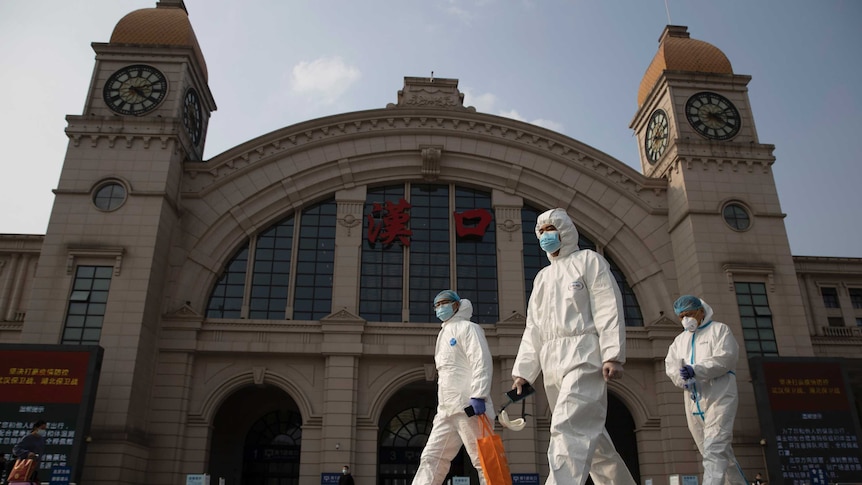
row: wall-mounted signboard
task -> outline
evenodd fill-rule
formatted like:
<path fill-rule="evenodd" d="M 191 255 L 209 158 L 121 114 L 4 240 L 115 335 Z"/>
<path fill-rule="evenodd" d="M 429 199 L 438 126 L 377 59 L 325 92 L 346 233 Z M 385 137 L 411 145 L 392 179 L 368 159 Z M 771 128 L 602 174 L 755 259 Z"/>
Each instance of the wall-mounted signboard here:
<path fill-rule="evenodd" d="M 46 447 L 40 462 L 40 476 L 51 477 L 53 467 L 68 467 L 67 477 L 73 482 L 79 483 L 99 378 L 103 349 L 97 346 L 0 344 L 0 449 L 11 450 L 21 437 L 27 434 L 35 420 L 47 421 Z"/>

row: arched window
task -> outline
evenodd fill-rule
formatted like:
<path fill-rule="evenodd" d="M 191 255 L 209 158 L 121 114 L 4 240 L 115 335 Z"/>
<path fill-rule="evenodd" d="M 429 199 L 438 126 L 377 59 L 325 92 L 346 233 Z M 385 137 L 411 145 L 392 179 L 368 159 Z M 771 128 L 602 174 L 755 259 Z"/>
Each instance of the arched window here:
<path fill-rule="evenodd" d="M 430 407 L 412 407 L 403 410 L 397 414 L 382 428 L 379 443 L 379 460 L 380 464 L 379 483 L 386 485 L 393 485 L 411 482 L 418 468 L 420 456 L 430 434 L 435 410 Z"/>
<path fill-rule="evenodd" d="M 207 308 L 207 318 L 244 318 L 278 320 L 287 319 L 317 320 L 331 313 L 331 306 L 334 265 L 336 206 L 334 198 L 303 209 L 298 225 L 293 214 L 267 227 L 237 251 L 230 260 L 211 293 Z M 288 304 L 292 290 L 292 304 Z M 249 254 L 253 262 L 249 266 Z"/>

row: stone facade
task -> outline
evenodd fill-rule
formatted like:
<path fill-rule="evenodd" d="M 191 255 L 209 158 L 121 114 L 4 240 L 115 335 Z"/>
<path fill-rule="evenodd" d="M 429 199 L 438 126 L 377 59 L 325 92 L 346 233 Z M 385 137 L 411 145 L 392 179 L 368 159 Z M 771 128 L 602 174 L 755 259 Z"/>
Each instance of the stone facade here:
<path fill-rule="evenodd" d="M 526 123 L 482 113 L 465 106 L 455 79 L 406 78 L 395 103 L 380 109 L 332 116 L 287 127 L 251 140 L 209 160 L 201 160 L 208 119 L 215 107 L 196 46 L 97 43 L 95 72 L 83 115 L 68 115 L 69 146 L 45 236 L 0 235 L 0 343 L 60 344 L 75 267 L 83 265 L 110 266 L 114 272 L 99 341 L 105 352 L 83 481 L 94 484 L 184 483 L 184 474 L 208 472 L 237 484 L 244 474 L 240 442 L 268 403 L 281 403 L 301 417 L 302 442 L 297 482 L 311 485 L 348 462 L 359 482 L 375 482 L 380 470 L 381 415 L 394 402 L 410 403 L 412 385 L 433 399 L 435 323 L 371 322 L 360 317 L 360 259 L 364 239 L 363 213 L 368 188 L 383 183 L 458 183 L 490 191 L 495 222 L 500 322 L 484 325 L 495 363 L 494 396 L 505 393 L 526 317 L 521 207 L 564 207 L 585 234 L 616 261 L 637 297 L 645 325 L 628 328 L 626 377 L 609 385 L 610 393 L 626 408 L 609 416 L 634 422 L 626 440 L 636 447 L 637 476 L 665 484 L 669 474 L 699 474 L 700 458 L 683 420 L 682 394 L 664 375 L 663 357 L 680 328 L 671 311 L 674 298 L 688 292 L 707 300 L 744 346 L 734 283 L 741 281 L 766 284 L 780 355 L 858 357 L 860 310 L 852 296 L 862 285 L 862 259 L 792 257 L 772 172 L 774 146 L 759 143 L 747 95 L 747 75 L 663 70 L 630 125 L 643 145 L 649 114 L 662 108 L 670 118 L 669 147 L 655 165 L 643 160 L 643 174 L 581 142 Z M 205 317 L 212 290 L 237 248 L 277 220 L 330 196 L 338 204 L 330 314 L 318 320 L 274 320 Z M 157 67 L 172 87 L 160 106 L 145 116 L 114 116 L 103 103 L 101 88 L 114 71 L 139 62 Z M 744 127 L 733 140 L 721 142 L 703 140 L 684 120 L 686 99 L 703 89 L 720 92 L 739 108 Z M 502 430 L 512 472 L 547 474 L 548 408 L 541 398 L 527 406 L 536 419 L 520 434 Z M 764 470 L 759 428 L 750 376 L 744 351 L 739 365 L 740 405 L 733 446 L 744 470 Z M 182 95 L 189 87 L 201 94 L 203 139 L 197 144 L 184 129 Z M 108 181 L 121 185 L 128 194 L 120 209 L 103 211 L 93 206 L 93 192 Z M 752 227 L 740 232 L 730 229 L 721 214 L 730 201 L 748 208 Z M 837 288 L 839 308 L 825 308 L 819 289 L 824 286 Z M 164 2 L 158 8 L 182 8 L 181 2 Z"/>

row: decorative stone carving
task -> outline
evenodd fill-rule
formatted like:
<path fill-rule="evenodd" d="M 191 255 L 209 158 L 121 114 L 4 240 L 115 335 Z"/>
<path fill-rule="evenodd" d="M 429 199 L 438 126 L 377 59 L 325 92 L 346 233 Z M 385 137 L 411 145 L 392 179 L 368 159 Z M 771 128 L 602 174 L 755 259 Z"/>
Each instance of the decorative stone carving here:
<path fill-rule="evenodd" d="M 426 108 L 460 110 L 475 112 L 475 107 L 463 107 L 464 95 L 457 89 L 458 79 L 432 78 L 405 77 L 405 84 L 403 89 L 398 91 L 398 103 L 394 105 L 390 103 L 386 108 Z"/>
<path fill-rule="evenodd" d="M 420 146 L 423 164 L 422 167 L 422 175 L 425 180 L 430 181 L 435 181 L 439 177 L 440 171 L 440 162 L 442 155 L 442 146 Z"/>
<path fill-rule="evenodd" d="M 734 279 L 734 275 L 755 276 L 762 278 L 766 280 L 766 285 L 770 292 L 775 292 L 774 269 L 772 265 L 759 265 L 744 263 L 731 263 L 724 263 L 722 268 L 725 272 L 729 291 L 735 292 Z"/>
<path fill-rule="evenodd" d="M 508 233 L 509 233 L 509 242 L 513 241 L 513 234 L 521 229 L 521 224 L 516 224 L 513 220 L 508 219 L 501 224 L 498 224 L 498 228 Z"/>
<path fill-rule="evenodd" d="M 88 248 L 82 247 L 69 247 L 67 253 L 66 274 L 71 275 L 75 265 L 76 258 L 82 257 L 103 260 L 107 263 L 109 257 L 113 259 L 114 276 L 119 276 L 122 265 L 124 253 L 124 248 L 120 247 Z"/>
<path fill-rule="evenodd" d="M 264 386 L 264 380 L 266 368 L 262 366 L 253 367 L 253 381 L 255 385 L 260 386 Z"/>

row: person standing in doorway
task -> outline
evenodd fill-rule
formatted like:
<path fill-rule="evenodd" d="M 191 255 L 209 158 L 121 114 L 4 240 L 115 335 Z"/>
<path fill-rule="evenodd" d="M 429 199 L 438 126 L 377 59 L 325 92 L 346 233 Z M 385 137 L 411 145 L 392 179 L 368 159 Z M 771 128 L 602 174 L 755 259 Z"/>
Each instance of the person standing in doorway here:
<path fill-rule="evenodd" d="M 342 474 L 339 478 L 338 485 L 354 485 L 354 479 L 351 474 L 349 465 L 344 465 L 342 470 Z"/>
<path fill-rule="evenodd" d="M 546 485 L 583 485 L 589 475 L 596 485 L 635 485 L 635 481 L 616 449 L 605 427 L 607 412 L 607 381 L 622 378 L 626 343 L 621 294 L 607 261 L 595 251 L 579 248 L 577 228 L 564 209 L 558 208 L 539 214 L 535 230 L 541 247 L 551 262 L 536 275 L 527 310 L 527 323 L 512 372 L 513 388 L 520 394 L 524 385 L 535 381 L 543 373 L 545 389 L 552 411 L 548 455 L 550 470 Z"/>

